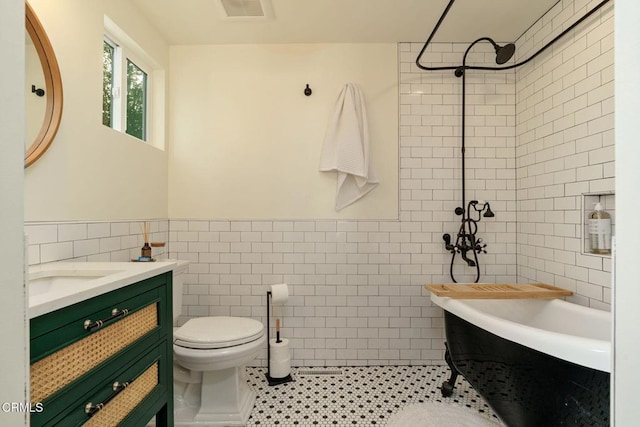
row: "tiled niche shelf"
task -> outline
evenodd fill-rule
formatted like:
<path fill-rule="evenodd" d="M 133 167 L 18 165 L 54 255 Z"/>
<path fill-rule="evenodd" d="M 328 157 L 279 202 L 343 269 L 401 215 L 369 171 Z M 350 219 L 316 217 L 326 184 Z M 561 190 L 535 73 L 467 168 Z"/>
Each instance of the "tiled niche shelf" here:
<path fill-rule="evenodd" d="M 609 192 L 583 193 L 581 199 L 581 211 L 582 248 L 582 253 L 585 255 L 589 255 L 599 257 L 610 258 L 612 254 L 595 254 L 590 252 L 590 246 L 588 224 L 588 220 L 591 213 L 594 209 L 595 203 L 600 203 L 602 207 L 611 217 L 612 230 L 611 231 L 612 236 L 615 236 L 615 192 L 611 191 Z"/>

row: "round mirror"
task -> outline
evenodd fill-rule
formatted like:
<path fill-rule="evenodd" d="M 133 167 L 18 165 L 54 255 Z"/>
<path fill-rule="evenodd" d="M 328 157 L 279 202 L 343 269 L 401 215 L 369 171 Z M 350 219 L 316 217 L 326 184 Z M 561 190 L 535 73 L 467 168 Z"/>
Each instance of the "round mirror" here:
<path fill-rule="evenodd" d="M 29 4 L 25 3 L 26 17 L 26 28 L 28 36 L 25 55 L 26 69 L 25 81 L 26 85 L 26 108 L 27 112 L 26 123 L 25 158 L 25 168 L 34 162 L 45 152 L 52 142 L 58 130 L 62 113 L 62 83 L 59 67 L 52 47 L 44 29 Z"/>

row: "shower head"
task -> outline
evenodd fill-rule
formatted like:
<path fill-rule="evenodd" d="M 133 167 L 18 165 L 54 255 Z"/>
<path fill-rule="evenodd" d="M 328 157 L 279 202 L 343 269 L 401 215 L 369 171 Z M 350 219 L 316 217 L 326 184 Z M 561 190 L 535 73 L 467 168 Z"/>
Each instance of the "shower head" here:
<path fill-rule="evenodd" d="M 491 209 L 488 203 L 486 203 L 486 211 L 483 213 L 483 217 L 487 218 L 491 218 L 495 217 L 495 215 Z"/>
<path fill-rule="evenodd" d="M 496 64 L 500 65 L 504 64 L 511 59 L 515 51 L 515 46 L 513 43 L 509 43 L 501 47 L 500 45 L 494 44 L 496 55 Z"/>
<path fill-rule="evenodd" d="M 509 43 L 503 46 L 498 45 L 494 40 L 489 37 L 481 37 L 470 44 L 463 57 L 463 62 L 461 66 L 455 68 L 454 75 L 459 78 L 465 74 L 465 70 L 469 68 L 478 69 L 501 69 L 499 68 L 473 67 L 468 67 L 466 64 L 466 59 L 469 52 L 474 45 L 479 42 L 484 41 L 491 43 L 495 50 L 496 54 L 496 63 L 500 65 L 504 64 L 511 59 L 515 51 L 515 46 L 513 43 Z"/>

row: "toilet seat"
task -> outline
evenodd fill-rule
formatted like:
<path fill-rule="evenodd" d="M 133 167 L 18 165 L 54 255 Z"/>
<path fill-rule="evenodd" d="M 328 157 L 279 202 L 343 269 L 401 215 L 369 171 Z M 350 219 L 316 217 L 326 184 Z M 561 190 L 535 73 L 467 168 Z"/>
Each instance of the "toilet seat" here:
<path fill-rule="evenodd" d="M 213 317 L 203 317 L 191 319 L 181 327 L 174 331 L 174 345 L 185 348 L 198 349 L 219 349 L 232 347 L 242 345 L 260 339 L 264 334 L 264 327 L 261 322 L 247 318 L 219 316 Z"/>

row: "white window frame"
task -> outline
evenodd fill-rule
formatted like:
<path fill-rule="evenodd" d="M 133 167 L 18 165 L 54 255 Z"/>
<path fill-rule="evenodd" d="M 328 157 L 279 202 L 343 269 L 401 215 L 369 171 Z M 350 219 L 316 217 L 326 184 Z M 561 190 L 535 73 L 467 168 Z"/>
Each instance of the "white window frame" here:
<path fill-rule="evenodd" d="M 123 124 L 122 118 L 123 114 L 122 109 L 122 105 L 121 90 L 123 77 L 121 64 L 122 54 L 119 44 L 108 35 L 105 33 L 103 41 L 110 45 L 113 49 L 113 61 L 111 97 L 111 128 L 120 131 L 123 129 L 122 122 Z"/>
<path fill-rule="evenodd" d="M 164 117 L 164 103 L 160 101 L 164 99 L 163 93 L 156 94 L 156 90 L 165 90 L 162 81 L 164 73 L 151 57 L 130 37 L 108 17 L 104 16 L 105 27 L 104 40 L 114 47 L 114 62 L 112 96 L 112 128 L 137 140 L 152 144 L 161 148 L 164 144 L 160 141 L 164 137 L 161 123 L 154 123 L 154 117 Z M 126 133 L 127 67 L 127 59 L 146 74 L 145 126 L 143 139 Z M 156 80 L 160 80 L 156 86 Z"/>

